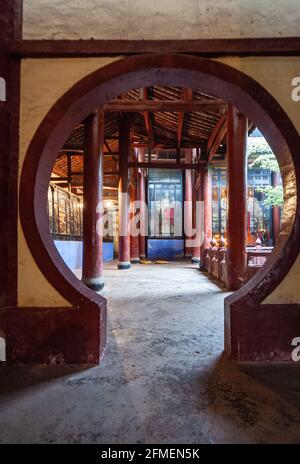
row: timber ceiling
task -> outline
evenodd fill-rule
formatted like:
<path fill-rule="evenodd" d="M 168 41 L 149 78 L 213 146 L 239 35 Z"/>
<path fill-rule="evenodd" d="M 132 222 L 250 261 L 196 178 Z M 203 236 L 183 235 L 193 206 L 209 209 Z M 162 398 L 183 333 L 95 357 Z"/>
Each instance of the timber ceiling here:
<path fill-rule="evenodd" d="M 153 132 L 153 149 L 165 148 L 174 149 L 179 145 L 183 148 L 192 148 L 201 147 L 204 149 L 215 126 L 225 108 L 221 104 L 219 108 L 207 106 L 203 111 L 190 112 L 160 111 L 147 112 L 150 118 L 150 122 Z M 220 100 L 203 93 L 197 90 L 185 89 L 174 87 L 159 87 L 155 86 L 147 89 L 136 89 L 121 95 L 114 100 L 116 104 L 124 100 L 131 102 L 155 101 L 170 102 L 190 102 L 191 106 L 196 102 L 200 103 L 208 100 L 212 102 Z M 149 135 L 144 111 L 127 113 L 131 121 L 131 142 L 149 147 Z M 110 150 L 114 151 L 118 151 L 118 129 L 119 111 L 107 111 L 105 114 L 105 139 Z M 65 145 L 66 148 L 83 148 L 83 126 L 81 125 L 74 129 Z M 182 124 L 180 142 L 178 145 L 178 133 L 180 128 L 180 124 Z"/>
<path fill-rule="evenodd" d="M 146 89 L 136 89 L 119 96 L 104 106 L 105 115 L 104 174 L 104 184 L 114 188 L 117 184 L 117 175 L 108 173 L 116 173 L 118 168 L 118 151 L 119 121 L 120 113 L 125 111 L 130 119 L 131 134 L 130 135 L 132 147 L 144 147 L 146 151 L 146 160 L 151 150 L 151 159 L 165 159 L 176 158 L 176 151 L 188 148 L 198 148 L 201 159 L 211 162 L 224 160 L 226 156 L 227 103 L 224 101 L 194 89 L 154 86 Z M 72 175 L 72 186 L 82 185 L 82 179 L 83 161 L 82 152 L 84 148 L 84 127 L 81 123 L 72 132 L 58 157 L 53 170 L 54 174 L 67 181 L 68 169 L 68 156 L 72 155 L 69 164 Z"/>

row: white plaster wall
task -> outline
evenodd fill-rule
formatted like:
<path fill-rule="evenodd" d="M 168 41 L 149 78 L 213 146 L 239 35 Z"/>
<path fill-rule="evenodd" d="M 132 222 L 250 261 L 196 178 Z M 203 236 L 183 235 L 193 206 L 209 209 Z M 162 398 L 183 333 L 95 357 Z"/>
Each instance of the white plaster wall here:
<path fill-rule="evenodd" d="M 95 58 L 79 59 L 45 59 L 35 60 L 30 59 L 22 61 L 21 116 L 21 133 L 20 166 L 21 170 L 25 154 L 30 141 L 39 124 L 50 108 L 60 96 L 81 78 L 108 63 L 120 58 Z M 262 84 L 278 101 L 288 114 L 300 133 L 300 103 L 293 102 L 291 98 L 291 81 L 294 76 L 300 76 L 300 61 L 297 57 L 249 58 L 225 58 L 220 60 L 248 74 Z M 19 277 L 18 282 L 19 304 L 23 306 L 55 306 L 66 305 L 65 301 L 48 283 L 36 265 L 27 246 L 20 227 L 19 234 Z M 300 289 L 299 285 L 300 271 L 300 257 L 284 281 L 267 300 L 267 302 L 279 303 L 283 302 L 300 303 Z"/>
<path fill-rule="evenodd" d="M 23 60 L 21 70 L 21 98 L 20 121 L 20 146 L 19 169 L 19 179 L 26 152 L 30 142 L 40 123 L 54 103 L 73 85 L 84 76 L 118 58 L 97 58 L 79 59 L 63 59 Z M 18 304 L 25 307 L 32 306 L 71 306 L 48 282 L 37 266 L 31 254 L 24 237 L 20 223 L 19 222 L 18 245 Z"/>
<path fill-rule="evenodd" d="M 28 39 L 87 39 L 91 38 L 100 39 L 183 39 L 249 37 L 267 37 L 300 36 L 300 0 L 150 0 L 24 0 L 24 15 L 23 38 Z"/>

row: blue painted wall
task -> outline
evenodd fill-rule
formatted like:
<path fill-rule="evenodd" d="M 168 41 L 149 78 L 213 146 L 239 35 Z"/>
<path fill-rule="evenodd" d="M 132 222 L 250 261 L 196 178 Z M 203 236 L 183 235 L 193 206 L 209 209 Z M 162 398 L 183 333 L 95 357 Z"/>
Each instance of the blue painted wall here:
<path fill-rule="evenodd" d="M 114 256 L 114 252 L 113 243 L 111 242 L 104 242 L 103 245 L 103 261 L 105 262 L 109 262 L 113 260 Z"/>
<path fill-rule="evenodd" d="M 156 260 L 160 259 L 171 260 L 175 260 L 184 257 L 184 240 L 178 239 L 148 239 L 147 244 L 147 258 L 150 260 Z"/>
<path fill-rule="evenodd" d="M 71 270 L 81 269 L 82 263 L 82 241 L 75 241 L 55 240 L 54 242 L 56 247 L 63 259 L 67 265 Z M 105 242 L 103 244 L 103 261 L 108 262 L 113 260 L 113 243 Z"/>

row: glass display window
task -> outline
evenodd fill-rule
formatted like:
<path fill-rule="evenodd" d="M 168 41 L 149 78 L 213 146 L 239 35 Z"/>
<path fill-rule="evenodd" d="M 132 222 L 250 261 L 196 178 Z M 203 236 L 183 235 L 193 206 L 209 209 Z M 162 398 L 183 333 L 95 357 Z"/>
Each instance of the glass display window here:
<path fill-rule="evenodd" d="M 259 190 L 271 184 L 271 171 L 264 169 L 248 169 L 248 189 L 248 241 L 254 243 L 258 235 L 265 243 L 269 241 L 271 237 L 272 225 L 272 208 L 267 208 L 264 204 L 264 194 Z M 225 168 L 212 168 L 212 201 L 213 235 L 217 234 L 222 235 L 226 234 L 227 210 L 227 181 Z"/>
<path fill-rule="evenodd" d="M 222 168 L 212 168 L 212 202 L 213 234 L 225 235 L 226 231 L 227 205 L 227 188 L 226 169 Z"/>
<path fill-rule="evenodd" d="M 48 190 L 48 204 L 49 226 L 52 237 L 66 240 L 80 240 L 82 237 L 82 203 L 81 198 L 54 185 L 50 184 Z"/>
<path fill-rule="evenodd" d="M 169 170 L 149 169 L 148 182 L 148 201 L 149 223 L 149 237 L 154 238 L 182 238 L 182 209 L 183 191 L 182 172 L 178 170 Z"/>
<path fill-rule="evenodd" d="M 248 234 L 254 243 L 257 237 L 261 239 L 263 243 L 269 241 L 271 237 L 272 225 L 272 209 L 265 206 L 264 201 L 264 193 L 259 190 L 262 188 L 271 185 L 271 171 L 259 169 L 248 170 Z"/>

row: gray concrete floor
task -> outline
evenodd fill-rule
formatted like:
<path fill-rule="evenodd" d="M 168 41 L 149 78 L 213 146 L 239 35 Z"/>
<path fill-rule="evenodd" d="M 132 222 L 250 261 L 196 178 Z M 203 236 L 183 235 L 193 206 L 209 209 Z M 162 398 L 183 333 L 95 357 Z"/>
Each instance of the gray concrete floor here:
<path fill-rule="evenodd" d="M 0 371 L 0 443 L 11 443 L 212 443 L 300 443 L 300 366 L 236 367 L 223 356 L 223 300 L 226 293 L 213 283 L 194 266 L 184 262 L 161 265 L 136 265 L 127 271 L 118 271 L 113 264 L 105 269 L 106 286 L 103 293 L 108 299 L 109 321 L 109 342 L 106 357 L 101 367 L 73 366 L 3 366 Z"/>

